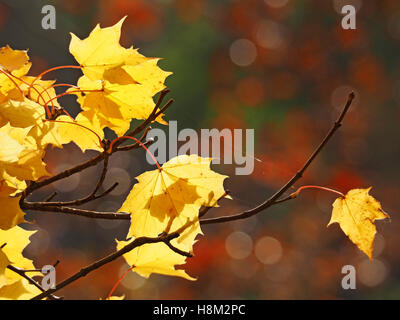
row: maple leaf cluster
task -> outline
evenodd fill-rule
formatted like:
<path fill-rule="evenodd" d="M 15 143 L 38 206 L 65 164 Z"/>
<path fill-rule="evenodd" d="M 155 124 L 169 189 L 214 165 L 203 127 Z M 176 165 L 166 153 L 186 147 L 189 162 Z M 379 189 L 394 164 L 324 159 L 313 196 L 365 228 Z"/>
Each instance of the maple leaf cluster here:
<path fill-rule="evenodd" d="M 137 49 L 122 47 L 119 42 L 123 19 L 112 27 L 104 28 L 97 26 L 86 39 L 82 40 L 72 34 L 70 51 L 76 59 L 83 74 L 75 85 L 67 89 L 64 94 L 75 94 L 82 110 L 75 119 L 62 114 L 64 110 L 58 103 L 53 81 L 27 75 L 31 65 L 26 51 L 14 50 L 7 46 L 0 49 L 0 64 L 2 72 L 0 76 L 0 142 L 2 146 L 0 153 L 0 203 L 3 209 L 0 216 L 0 276 L 0 297 L 13 299 L 27 297 L 38 293 L 38 289 L 7 268 L 8 264 L 16 264 L 19 268 L 34 269 L 33 263 L 22 256 L 22 251 L 29 242 L 29 236 L 33 233 L 24 230 L 17 225 L 24 221 L 24 214 L 19 205 L 21 194 L 26 188 L 28 181 L 35 181 L 49 174 L 43 161 L 47 146 L 62 148 L 66 143 L 73 142 L 84 151 L 89 149 L 103 151 L 104 128 L 110 128 L 120 137 L 128 130 L 132 119 L 147 119 L 155 107 L 153 96 L 165 88 L 164 81 L 170 73 L 158 68 L 158 58 L 148 58 L 140 54 Z M 182 156 L 163 165 L 162 169 L 146 173 L 138 177 L 139 182 L 132 191 L 121 210 L 132 213 L 132 224 L 128 237 L 155 236 L 170 229 L 181 229 L 183 234 L 173 244 L 183 251 L 192 251 L 195 236 L 201 232 L 197 216 L 200 206 L 208 204 L 216 205 L 217 200 L 224 192 L 222 183 L 225 177 L 209 170 L 210 159 L 203 159 L 197 156 Z M 139 273 L 147 276 L 153 272 L 180 275 L 189 278 L 183 271 L 175 271 L 174 266 L 183 263 L 186 258 L 170 250 L 166 244 L 148 244 L 126 255 L 127 262 L 133 261 Z M 167 125 L 161 114 L 155 120 Z"/>

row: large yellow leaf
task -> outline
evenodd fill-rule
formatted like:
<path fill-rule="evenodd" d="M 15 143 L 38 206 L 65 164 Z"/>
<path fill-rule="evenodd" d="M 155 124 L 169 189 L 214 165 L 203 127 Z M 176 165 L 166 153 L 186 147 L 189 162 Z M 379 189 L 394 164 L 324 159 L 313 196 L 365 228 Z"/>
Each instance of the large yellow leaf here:
<path fill-rule="evenodd" d="M 112 27 L 102 28 L 97 25 L 88 38 L 81 40 L 72 34 L 70 46 L 70 51 L 82 67 L 83 75 L 78 82 L 78 86 L 85 94 L 75 92 L 83 110 L 93 110 L 104 129 L 106 125 L 120 136 L 129 129 L 129 119 L 146 119 L 155 107 L 153 96 L 165 87 L 164 82 L 167 76 L 172 73 L 161 70 L 157 64 L 159 58 L 148 58 L 138 53 L 136 49 L 130 48 L 123 48 L 119 43 L 121 28 L 124 18 Z M 161 115 L 155 120 L 161 123 L 166 124 Z"/>
<path fill-rule="evenodd" d="M 125 17 L 113 26 L 105 28 L 101 28 L 98 24 L 86 39 L 82 40 L 73 34 L 71 32 L 71 40 L 69 49 L 71 53 L 83 68 L 82 70 L 90 79 L 102 79 L 105 71 L 126 64 L 136 64 L 147 59 L 132 48 L 127 49 L 122 47 L 119 43 L 121 32 L 122 23 L 125 21 Z"/>
<path fill-rule="evenodd" d="M 162 89 L 164 85 L 157 87 L 162 88 L 154 93 L 156 85 L 149 81 L 149 83 L 143 82 L 143 84 L 134 83 L 124 84 L 110 82 L 106 77 L 105 80 L 97 80 L 93 81 L 83 75 L 78 81 L 78 85 L 81 90 L 99 90 L 97 91 L 85 91 L 85 95 L 78 100 L 83 110 L 94 110 L 98 116 L 111 122 L 115 126 L 119 124 L 112 119 L 129 121 L 124 121 L 129 124 L 130 119 L 145 119 L 150 115 L 154 108 L 155 104 L 152 98 L 154 94 Z M 155 120 L 161 123 L 166 124 L 161 115 Z M 121 129 L 117 128 L 115 131 L 123 132 L 125 128 Z M 123 68 L 117 68 L 122 72 Z M 154 81 L 161 81 L 158 78 Z"/>
<path fill-rule="evenodd" d="M 213 172 L 210 168 L 211 158 L 202 158 L 196 155 L 182 155 L 168 161 L 159 169 L 146 172 L 137 177 L 138 182 L 133 188 L 119 211 L 131 213 L 131 225 L 127 237 L 137 238 L 143 236 L 156 237 L 163 232 L 174 232 L 181 229 L 179 237 L 171 241 L 172 245 L 183 251 L 192 253 L 196 236 L 202 233 L 198 219 L 198 213 L 201 206 L 217 206 L 217 200 L 225 194 L 223 183 L 226 176 Z M 128 264 L 134 266 L 133 270 L 146 277 L 153 273 L 177 276 L 193 280 L 184 270 L 175 269 L 175 265 L 182 265 L 187 257 L 173 251 L 164 243 L 155 243 L 139 247 L 124 255 Z M 118 242 L 118 249 L 129 242 Z"/>
<path fill-rule="evenodd" d="M 192 219 L 197 217 L 198 211 L 201 206 L 216 206 L 217 200 L 223 196 L 225 192 L 223 185 L 223 180 L 228 177 L 215 172 L 210 169 L 211 158 L 202 158 L 196 155 L 182 155 L 172 159 L 163 165 L 160 170 L 158 169 L 146 172 L 137 177 L 138 182 L 133 188 L 118 212 L 129 212 L 131 215 L 131 226 L 128 236 L 156 236 L 163 231 L 160 226 L 156 227 L 150 225 L 146 220 L 150 217 L 156 217 L 162 226 L 172 218 L 181 220 L 181 224 L 185 223 L 187 219 Z"/>
<path fill-rule="evenodd" d="M 27 52 L 22 50 L 14 50 L 8 46 L 0 48 L 0 66 L 4 71 L 12 74 L 17 77 L 21 77 L 27 74 L 31 66 Z M 22 98 L 20 93 L 13 82 L 4 73 L 0 72 L 0 102 L 1 102 L 7 99 L 12 90 L 12 96 L 16 98 Z M 18 84 L 14 77 L 12 79 Z"/>
<path fill-rule="evenodd" d="M 366 189 L 354 189 L 349 191 L 344 198 L 337 198 L 333 204 L 333 209 L 331 219 L 328 226 L 335 222 L 339 224 L 344 233 L 348 236 L 351 241 L 372 260 L 373 243 L 376 232 L 374 221 L 384 219 L 389 217 L 382 209 L 380 203 L 369 194 L 370 187 Z"/>

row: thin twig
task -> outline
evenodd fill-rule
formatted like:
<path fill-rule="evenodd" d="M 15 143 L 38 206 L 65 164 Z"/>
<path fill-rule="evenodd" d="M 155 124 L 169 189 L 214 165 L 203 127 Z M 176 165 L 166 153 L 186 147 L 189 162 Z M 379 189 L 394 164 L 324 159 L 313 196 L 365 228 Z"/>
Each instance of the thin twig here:
<path fill-rule="evenodd" d="M 117 151 L 127 151 L 136 148 L 140 147 L 140 146 L 139 142 L 135 142 L 135 143 L 129 145 L 123 146 L 117 147 L 119 148 L 114 148 L 116 152 Z M 139 139 L 140 143 L 141 142 L 146 146 L 153 142 L 153 141 L 150 140 L 143 142 L 147 136 L 148 132 L 152 129 L 150 126 L 146 128 L 143 134 Z"/>
<path fill-rule="evenodd" d="M 185 256 L 191 258 L 194 256 L 190 253 L 182 250 L 178 248 L 173 245 L 172 245 L 170 241 L 166 241 L 165 244 L 173 251 L 183 256 Z"/>
<path fill-rule="evenodd" d="M 300 170 L 283 186 L 274 194 L 268 199 L 264 202 L 257 206 L 251 209 L 242 212 L 235 215 L 225 216 L 220 217 L 201 220 L 200 223 L 203 225 L 209 224 L 220 223 L 242 219 L 250 217 L 256 214 L 277 203 L 282 201 L 278 200 L 285 192 L 301 178 L 306 170 L 312 162 L 321 151 L 333 135 L 342 124 L 343 119 L 345 116 L 354 98 L 354 94 L 353 92 L 349 94 L 348 99 L 340 115 L 333 125 L 332 127 L 320 144 L 311 155 Z"/>
<path fill-rule="evenodd" d="M 103 193 L 100 195 L 96 196 L 97 191 L 99 190 L 103 183 L 107 172 L 109 159 L 109 155 L 105 154 L 103 162 L 103 169 L 98 181 L 93 191 L 88 195 L 80 199 L 70 201 L 60 202 L 52 202 L 48 201 L 42 202 L 35 202 L 36 206 L 44 206 L 42 207 L 51 206 L 61 206 L 80 205 L 84 204 L 99 198 L 107 194 L 113 190 L 107 190 L 107 192 Z M 110 189 L 112 189 L 116 187 L 115 183 Z"/>
<path fill-rule="evenodd" d="M 61 172 L 60 173 L 46 179 L 44 179 L 38 182 L 33 182 L 27 187 L 22 196 L 21 199 L 23 199 L 27 196 L 34 191 L 39 189 L 52 183 L 70 176 L 74 174 L 82 171 L 85 169 L 95 165 L 102 161 L 105 156 L 105 152 L 99 154 L 91 159 L 85 162 L 80 164 Z"/>
<path fill-rule="evenodd" d="M 125 213 L 105 212 L 101 212 L 90 210 L 81 209 L 62 206 L 45 206 L 41 203 L 38 204 L 34 202 L 25 202 L 21 205 L 21 209 L 26 210 L 30 210 L 48 212 L 56 212 L 69 214 L 77 216 L 81 216 L 89 218 L 93 218 L 113 220 L 130 220 L 130 214 Z"/>

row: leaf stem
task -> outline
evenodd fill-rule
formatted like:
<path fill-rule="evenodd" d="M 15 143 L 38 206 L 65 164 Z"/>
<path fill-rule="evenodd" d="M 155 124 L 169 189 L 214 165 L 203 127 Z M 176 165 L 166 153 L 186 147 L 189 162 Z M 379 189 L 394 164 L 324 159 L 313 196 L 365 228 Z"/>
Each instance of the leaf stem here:
<path fill-rule="evenodd" d="M 136 141 L 140 146 L 146 150 L 146 151 L 150 156 L 153 160 L 160 171 L 162 170 L 161 167 L 155 157 L 148 149 L 140 140 L 133 137 L 127 136 L 122 136 L 113 140 L 110 145 L 109 149 L 108 149 L 110 153 L 113 151 L 114 144 L 118 141 L 122 139 L 130 139 Z"/>
<path fill-rule="evenodd" d="M 340 195 L 341 197 L 345 197 L 346 196 L 342 193 L 336 190 L 329 188 L 320 186 L 312 185 L 306 185 L 297 189 L 297 191 L 291 194 L 290 197 L 293 198 L 297 197 L 300 192 L 305 189 L 318 189 L 334 193 Z"/>
<path fill-rule="evenodd" d="M 30 91 L 33 86 L 34 83 L 40 78 L 44 75 L 52 71 L 62 69 L 68 69 L 66 68 L 75 69 L 79 69 L 83 68 L 81 66 L 71 65 L 61 65 L 63 66 L 59 66 L 48 69 L 44 71 L 37 76 L 35 78 L 32 82 L 30 86 L 28 88 L 28 96 L 30 92 Z"/>
<path fill-rule="evenodd" d="M 106 299 L 107 300 L 109 300 L 113 293 L 120 283 L 125 277 L 128 273 L 131 270 L 135 267 L 134 265 L 130 267 L 129 267 L 118 280 L 113 286 L 108 295 Z"/>

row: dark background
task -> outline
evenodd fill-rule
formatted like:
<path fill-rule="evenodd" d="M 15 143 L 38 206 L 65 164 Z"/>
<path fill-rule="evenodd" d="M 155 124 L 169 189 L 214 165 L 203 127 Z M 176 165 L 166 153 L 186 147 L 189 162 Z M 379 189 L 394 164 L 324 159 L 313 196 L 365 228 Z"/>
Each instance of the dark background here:
<path fill-rule="evenodd" d="M 202 0 L 126 0 L 4 1 L 0 2 L 0 32 L 1 46 L 8 44 L 15 49 L 28 49 L 33 64 L 30 74 L 35 75 L 52 66 L 76 64 L 68 49 L 71 32 L 84 39 L 98 22 L 103 27 L 112 25 L 126 15 L 121 42 L 125 46 L 135 45 L 146 56 L 162 57 L 160 67 L 174 73 L 166 82 L 175 101 L 165 118 L 178 121 L 178 128 L 254 128 L 256 137 L 255 170 L 251 176 L 235 176 L 233 166 L 214 166 L 215 170 L 230 175 L 225 185 L 232 191 L 233 201 L 223 200 L 221 208 L 210 210 L 210 216 L 236 213 L 261 202 L 296 172 L 330 127 L 351 90 L 356 93 L 356 100 L 343 126 L 296 187 L 306 184 L 317 184 L 345 192 L 352 188 L 373 186 L 372 192 L 392 218 L 392 222 L 377 222 L 378 233 L 372 262 L 349 241 L 336 224 L 326 229 L 335 195 L 321 191 L 306 191 L 296 200 L 273 207 L 264 213 L 244 221 L 202 228 L 205 234 L 195 246 L 195 257 L 184 267 L 189 274 L 199 278 L 196 282 L 155 275 L 146 280 L 131 272 L 115 291 L 131 299 L 309 299 L 400 298 L 400 259 L 397 211 L 399 204 L 399 159 L 400 47 L 400 2 L 396 0 L 321 1 L 267 0 L 210 1 Z M 56 275 L 60 280 L 115 249 L 115 238 L 122 239 L 128 228 L 127 222 L 98 221 L 49 213 L 30 213 L 27 218 L 36 225 L 25 227 L 38 230 L 25 253 L 39 266 L 60 260 Z M 102 211 L 117 210 L 135 182 L 134 177 L 151 168 L 144 160 L 144 150 L 114 155 L 110 163 L 114 166 L 106 186 L 118 181 L 121 185 L 108 197 L 87 207 Z M 62 290 L 59 294 L 78 299 L 103 299 L 128 266 L 122 258 Z M 100 168 L 93 168 L 47 188 L 37 199 L 58 190 L 59 199 L 73 199 L 89 193 Z M 46 159 L 49 171 L 55 173 L 92 156 L 94 152 L 81 153 L 76 146 L 69 145 L 63 150 L 49 150 Z M 342 30 L 340 8 L 346 4 L 355 4 L 357 11 L 357 30 Z M 349 264 L 357 269 L 357 290 L 341 289 L 342 267 Z M 56 30 L 43 30 L 41 9 L 47 3 L 56 7 Z M 80 74 L 75 70 L 60 70 L 48 76 L 61 82 L 74 83 Z M 63 97 L 61 101 L 74 115 L 80 110 L 73 97 Z"/>

